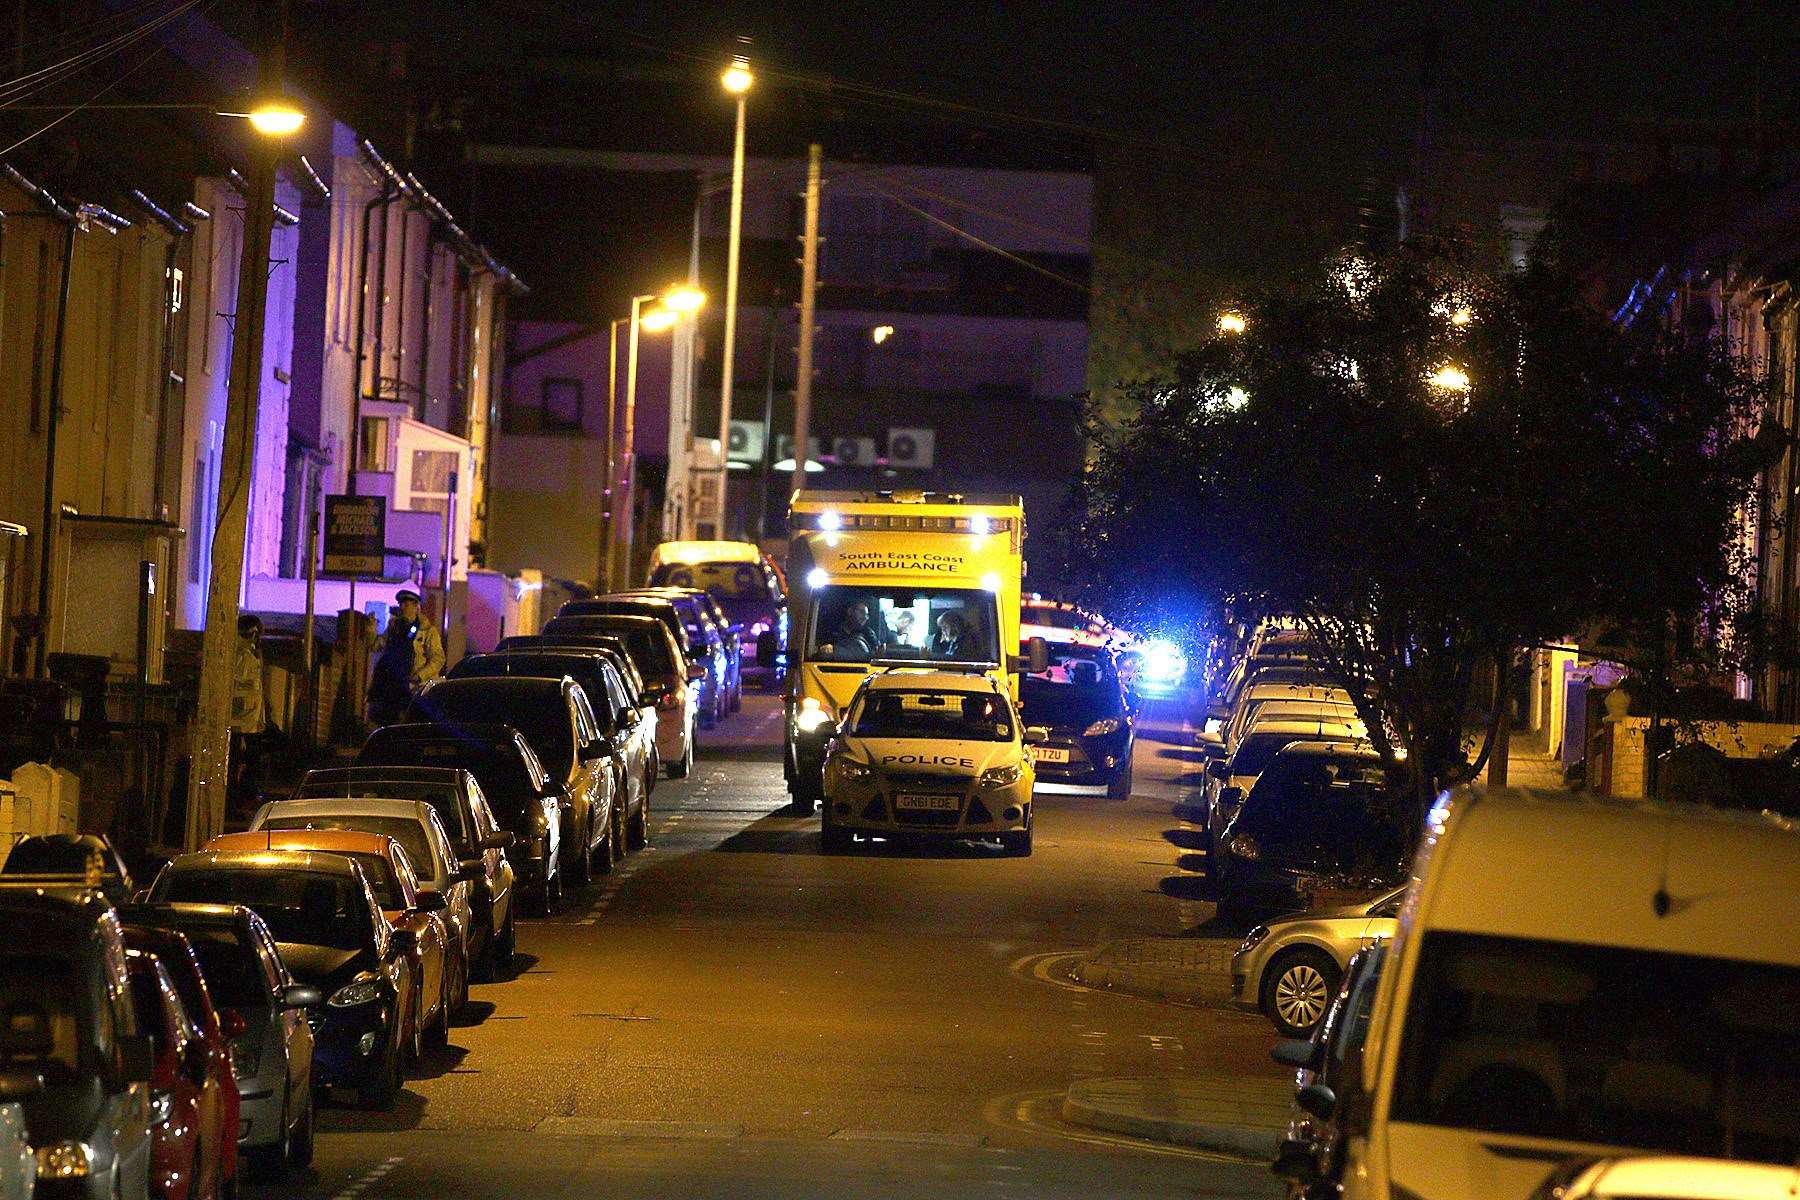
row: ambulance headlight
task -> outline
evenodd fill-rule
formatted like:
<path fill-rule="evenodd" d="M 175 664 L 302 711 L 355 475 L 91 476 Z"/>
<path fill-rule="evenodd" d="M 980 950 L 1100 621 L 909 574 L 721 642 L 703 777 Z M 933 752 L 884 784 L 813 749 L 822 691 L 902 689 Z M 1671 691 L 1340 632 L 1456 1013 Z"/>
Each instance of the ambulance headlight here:
<path fill-rule="evenodd" d="M 833 510 L 826 510 L 818 517 L 818 527 L 821 531 L 830 532 L 836 532 L 842 529 L 842 519 L 840 514 Z"/>
<path fill-rule="evenodd" d="M 995 572 L 988 572 L 981 577 L 980 583 L 982 588 L 988 592 L 997 593 L 1001 587 L 1000 576 Z"/>
<path fill-rule="evenodd" d="M 807 572 L 806 581 L 809 588 L 816 591 L 828 585 L 830 575 L 821 567 L 814 567 Z"/>
<path fill-rule="evenodd" d="M 970 518 L 970 528 L 972 533 L 976 535 L 985 535 L 991 532 L 991 520 L 986 514 L 976 514 Z"/>
<path fill-rule="evenodd" d="M 830 713 L 824 709 L 818 700 L 809 697 L 802 700 L 801 706 L 795 717 L 796 728 L 802 733 L 812 733 L 831 721 Z"/>

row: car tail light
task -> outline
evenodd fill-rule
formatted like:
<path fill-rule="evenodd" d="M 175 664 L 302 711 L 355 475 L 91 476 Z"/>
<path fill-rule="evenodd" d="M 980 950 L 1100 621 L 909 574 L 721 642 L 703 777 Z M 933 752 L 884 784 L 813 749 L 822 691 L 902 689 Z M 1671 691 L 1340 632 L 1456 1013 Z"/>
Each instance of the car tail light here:
<path fill-rule="evenodd" d="M 669 689 L 660 696 L 657 701 L 658 710 L 670 711 L 682 708 L 685 704 L 685 696 L 682 691 L 675 689 Z"/>

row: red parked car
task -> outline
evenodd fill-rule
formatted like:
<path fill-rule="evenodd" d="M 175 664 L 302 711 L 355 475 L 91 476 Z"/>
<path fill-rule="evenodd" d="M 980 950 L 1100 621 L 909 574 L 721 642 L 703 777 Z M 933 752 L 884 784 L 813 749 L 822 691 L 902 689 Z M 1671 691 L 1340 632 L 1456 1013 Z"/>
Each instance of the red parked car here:
<path fill-rule="evenodd" d="M 216 1200 L 225 1193 L 230 1183 L 223 1170 L 227 1147 L 236 1141 L 225 1127 L 223 1084 L 230 1079 L 188 1018 L 169 973 L 155 954 L 131 949 L 126 963 L 140 1030 L 150 1037 L 154 1050 L 151 1114 L 152 1151 L 150 1181 L 153 1193 L 161 1200 Z"/>

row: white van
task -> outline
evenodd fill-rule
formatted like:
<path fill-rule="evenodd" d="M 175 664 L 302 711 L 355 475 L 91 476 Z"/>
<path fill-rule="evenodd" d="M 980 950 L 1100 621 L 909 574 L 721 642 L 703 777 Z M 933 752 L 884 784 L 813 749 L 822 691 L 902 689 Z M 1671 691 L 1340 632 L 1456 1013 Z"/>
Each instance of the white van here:
<path fill-rule="evenodd" d="M 1800 1160 L 1800 832 L 1758 814 L 1520 790 L 1461 790 L 1432 809 L 1382 983 L 1364 1059 L 1347 1096 L 1315 1095 L 1300 1101 L 1336 1120 L 1346 1139 L 1342 1187 L 1348 1200 L 1477 1200 L 1529 1196 L 1549 1173 L 1571 1160 L 1650 1152 L 1785 1163 Z"/>

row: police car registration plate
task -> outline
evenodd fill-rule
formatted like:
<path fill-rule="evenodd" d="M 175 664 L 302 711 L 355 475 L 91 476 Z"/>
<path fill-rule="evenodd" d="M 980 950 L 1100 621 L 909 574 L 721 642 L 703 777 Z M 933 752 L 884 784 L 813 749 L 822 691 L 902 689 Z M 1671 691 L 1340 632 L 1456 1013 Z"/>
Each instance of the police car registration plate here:
<path fill-rule="evenodd" d="M 932 811 L 957 811 L 961 806 L 960 796 L 901 793 L 895 797 L 895 805 L 896 809 Z"/>

